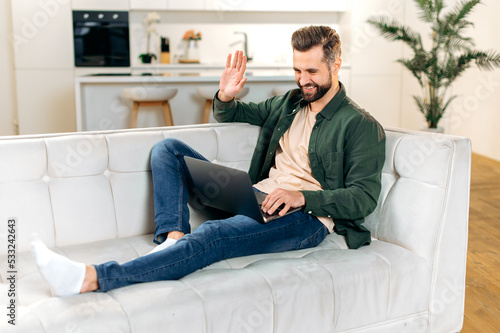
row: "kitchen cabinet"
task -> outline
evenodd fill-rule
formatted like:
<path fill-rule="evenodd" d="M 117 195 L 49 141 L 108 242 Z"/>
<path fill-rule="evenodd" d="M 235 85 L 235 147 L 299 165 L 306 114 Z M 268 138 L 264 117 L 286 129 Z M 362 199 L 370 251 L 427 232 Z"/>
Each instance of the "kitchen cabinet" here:
<path fill-rule="evenodd" d="M 207 10 L 224 11 L 256 11 L 263 12 L 267 11 L 296 12 L 305 12 L 318 11 L 322 12 L 327 11 L 345 11 L 347 6 L 347 0 L 326 0 L 304 1 L 276 0 L 271 1 L 267 0 L 245 0 L 241 1 L 227 0 L 205 0 L 205 7 Z"/>
<path fill-rule="evenodd" d="M 147 1 L 139 0 L 130 0 L 130 10 L 163 10 L 208 11 L 246 11 L 269 12 L 311 12 L 313 11 L 322 12 L 326 11 L 333 12 L 345 11 L 347 6 L 347 0 L 317 0 L 310 2 L 283 0 L 188 0 L 181 1 L 177 0 L 151 0 Z"/>
<path fill-rule="evenodd" d="M 190 0 L 186 1 L 172 0 L 150 0 L 146 1 L 142 0 L 130 0 L 130 9 L 133 10 L 184 10 L 188 11 L 190 10 L 197 11 L 205 9 L 205 0 Z"/>
<path fill-rule="evenodd" d="M 130 0 L 130 9 L 133 10 L 166 10 L 168 7 L 168 0 L 146 0 L 148 1 L 140 0 Z"/>
<path fill-rule="evenodd" d="M 104 1 L 100 0 L 71 0 L 71 6 L 73 10 L 129 10 L 130 6 L 129 5 L 129 0 L 108 0 Z M 148 0 L 144 2 L 153 2 L 152 0 Z"/>
<path fill-rule="evenodd" d="M 342 12 L 347 10 L 347 0 L 314 0 L 310 5 L 310 11 L 332 11 Z"/>
<path fill-rule="evenodd" d="M 223 0 L 206 0 L 206 6 L 207 10 L 226 11 L 274 11 L 278 10 L 280 6 L 285 1 L 279 0 L 272 1 L 262 0 L 245 1 Z M 283 8 L 292 7 L 296 7 L 288 5 Z"/>
<path fill-rule="evenodd" d="M 205 1 L 207 0 L 191 0 L 187 1 L 171 0 L 167 0 L 169 1 L 168 5 L 168 9 L 173 10 L 204 10 L 205 8 Z"/>

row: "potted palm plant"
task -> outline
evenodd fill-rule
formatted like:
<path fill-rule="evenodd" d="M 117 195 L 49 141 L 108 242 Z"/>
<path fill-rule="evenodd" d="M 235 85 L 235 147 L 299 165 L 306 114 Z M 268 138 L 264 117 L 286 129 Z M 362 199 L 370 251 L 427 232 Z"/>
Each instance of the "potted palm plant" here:
<path fill-rule="evenodd" d="M 474 7 L 479 4 L 480 0 L 461 1 L 450 11 L 446 14 L 442 13 L 445 5 L 443 0 L 414 0 L 419 10 L 419 18 L 423 21 L 430 24 L 430 36 L 432 44 L 429 51 L 424 48 L 421 35 L 407 26 L 401 24 L 395 20 L 385 17 L 373 17 L 368 19 L 368 23 L 376 28 L 383 37 L 391 41 L 401 41 L 407 44 L 413 52 L 413 57 L 405 59 L 396 60 L 407 68 L 417 80 L 422 90 L 422 96 L 413 96 L 418 107 L 425 117 L 428 127 L 432 129 L 437 128 L 438 123 L 452 100 L 457 96 L 447 96 L 447 90 L 456 79 L 474 62 L 480 70 L 490 70 L 496 67 L 500 67 L 500 54 L 493 50 L 483 51 L 474 49 L 474 43 L 472 39 L 464 36 L 464 30 L 474 25 L 466 19 Z"/>

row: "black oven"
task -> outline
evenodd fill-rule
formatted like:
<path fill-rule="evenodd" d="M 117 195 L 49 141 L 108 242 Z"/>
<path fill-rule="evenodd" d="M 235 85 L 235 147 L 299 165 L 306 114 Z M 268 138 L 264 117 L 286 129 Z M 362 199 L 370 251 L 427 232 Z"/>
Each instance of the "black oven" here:
<path fill-rule="evenodd" d="M 129 35 L 128 12 L 120 11 L 73 11 L 73 26 L 75 67 L 130 67 Z"/>

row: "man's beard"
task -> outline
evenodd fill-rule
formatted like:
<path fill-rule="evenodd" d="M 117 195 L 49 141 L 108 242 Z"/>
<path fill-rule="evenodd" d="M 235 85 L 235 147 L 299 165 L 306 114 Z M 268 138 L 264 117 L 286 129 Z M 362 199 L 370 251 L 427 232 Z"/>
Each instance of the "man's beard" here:
<path fill-rule="evenodd" d="M 331 89 L 332 85 L 332 80 L 330 75 L 329 77 L 329 81 L 324 85 L 319 85 L 315 83 L 302 86 L 297 81 L 297 85 L 299 86 L 304 101 L 310 103 L 314 102 L 320 99 L 321 98 Z M 311 94 L 306 92 L 304 87 L 308 87 L 312 86 L 316 87 L 315 93 L 311 95 Z"/>

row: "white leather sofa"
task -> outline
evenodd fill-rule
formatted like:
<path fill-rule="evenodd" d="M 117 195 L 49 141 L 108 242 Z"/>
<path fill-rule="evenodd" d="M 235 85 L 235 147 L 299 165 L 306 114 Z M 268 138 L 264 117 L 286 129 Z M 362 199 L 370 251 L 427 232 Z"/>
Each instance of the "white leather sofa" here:
<path fill-rule="evenodd" d="M 104 293 L 97 292 L 61 298 L 52 297 L 47 285 L 38 272 L 30 251 L 30 235 L 36 232 L 48 246 L 74 260 L 91 264 L 114 260 L 122 262 L 138 257 L 153 248 L 152 235 L 154 224 L 152 185 L 149 161 L 152 146 L 166 137 L 176 137 L 189 143 L 214 162 L 247 169 L 259 129 L 245 124 L 212 124 L 196 126 L 12 137 L 0 138 L 0 241 L 1 247 L 0 332 L 248 332 L 455 332 L 461 329 L 464 305 L 470 170 L 470 142 L 467 138 L 387 129 L 387 156 L 382 178 L 383 188 L 377 209 L 368 217 L 365 225 L 372 231 L 373 243 L 354 251 L 347 248 L 343 237 L 333 233 L 317 248 L 284 253 L 251 256 L 219 262 L 179 280 L 134 285 Z M 7 259 L 9 219 L 15 219 L 16 283 L 12 289 Z M 9 289 L 16 292 L 15 326 L 9 324 Z M 192 223 L 196 226 L 207 218 L 203 212 L 193 210 Z"/>

